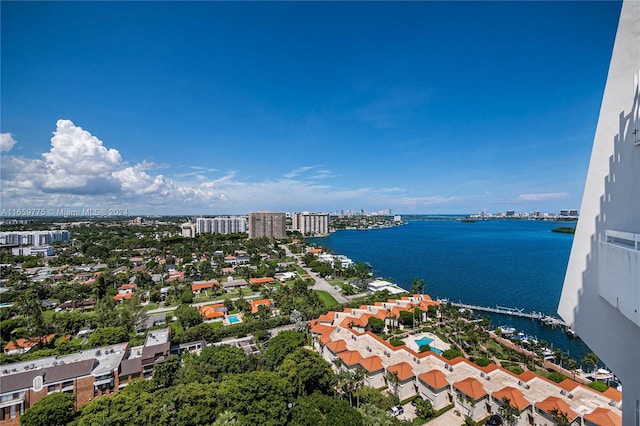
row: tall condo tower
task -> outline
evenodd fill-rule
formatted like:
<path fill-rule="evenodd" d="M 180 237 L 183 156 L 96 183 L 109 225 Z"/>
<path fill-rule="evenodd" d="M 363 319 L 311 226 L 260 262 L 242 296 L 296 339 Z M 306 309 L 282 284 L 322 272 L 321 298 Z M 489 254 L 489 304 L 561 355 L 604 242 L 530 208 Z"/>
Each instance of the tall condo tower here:
<path fill-rule="evenodd" d="M 261 211 L 257 212 L 249 212 L 249 239 L 264 237 L 278 239 L 286 238 L 286 213 L 277 213 L 265 211 Z"/>
<path fill-rule="evenodd" d="M 580 213 L 567 270 L 558 312 L 622 382 L 623 388 L 623 425 L 640 426 L 640 122 L 639 118 L 640 24 L 640 1 L 624 0 L 622 7 L 614 46 L 593 145 Z"/>

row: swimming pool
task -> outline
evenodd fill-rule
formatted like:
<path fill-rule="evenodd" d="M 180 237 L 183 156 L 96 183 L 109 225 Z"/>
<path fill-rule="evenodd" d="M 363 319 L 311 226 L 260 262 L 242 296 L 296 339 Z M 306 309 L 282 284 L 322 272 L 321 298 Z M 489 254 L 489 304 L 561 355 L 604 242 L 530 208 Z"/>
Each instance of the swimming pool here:
<path fill-rule="evenodd" d="M 433 341 L 433 339 L 430 339 L 426 337 L 421 337 L 423 338 L 417 339 L 415 341 L 419 348 L 422 346 L 427 345 L 431 345 L 431 344 Z"/>
<path fill-rule="evenodd" d="M 425 345 L 429 345 L 431 351 L 437 354 L 442 354 L 442 350 L 433 347 L 431 344 L 434 340 L 426 337 L 421 337 L 423 338 L 418 339 L 414 340 L 417 345 L 419 350 L 421 348 L 420 347 Z"/>
<path fill-rule="evenodd" d="M 237 314 L 233 314 L 235 315 L 229 315 L 227 318 L 230 324 L 234 324 L 239 323 L 241 322 Z"/>

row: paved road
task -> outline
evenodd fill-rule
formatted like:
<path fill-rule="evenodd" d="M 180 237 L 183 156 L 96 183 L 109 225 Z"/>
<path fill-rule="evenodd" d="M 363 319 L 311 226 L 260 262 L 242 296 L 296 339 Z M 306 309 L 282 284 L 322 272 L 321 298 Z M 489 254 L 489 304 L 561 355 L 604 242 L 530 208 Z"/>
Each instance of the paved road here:
<path fill-rule="evenodd" d="M 177 305 L 175 306 L 165 307 L 159 308 L 152 310 L 147 311 L 148 314 L 167 312 L 175 310 L 179 307 Z M 224 303 L 225 299 L 218 299 L 220 300 L 205 301 L 192 304 L 189 306 L 197 307 L 214 304 L 219 303 Z M 247 300 L 260 298 L 263 297 L 259 294 L 250 295 L 243 297 Z M 232 301 L 235 301 L 239 299 L 238 297 L 229 299 Z"/>
<path fill-rule="evenodd" d="M 299 266 L 313 279 L 315 283 L 312 288 L 314 290 L 318 290 L 325 291 L 332 295 L 337 302 L 341 304 L 348 302 L 348 299 L 337 290 L 328 282 L 317 274 L 312 271 L 304 265 L 298 263 Z M 295 259 L 299 259 L 289 250 L 288 246 L 284 246 L 287 257 L 288 256 Z"/>

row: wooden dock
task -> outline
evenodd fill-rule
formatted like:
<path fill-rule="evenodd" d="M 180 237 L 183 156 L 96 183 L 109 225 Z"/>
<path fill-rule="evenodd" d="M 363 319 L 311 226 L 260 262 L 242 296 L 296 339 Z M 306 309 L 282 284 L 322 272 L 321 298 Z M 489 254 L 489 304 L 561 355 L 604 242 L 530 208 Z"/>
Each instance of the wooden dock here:
<path fill-rule="evenodd" d="M 545 324 L 553 327 L 558 326 L 566 327 L 566 324 L 561 320 L 557 318 L 545 315 L 540 312 L 524 312 L 524 309 L 511 308 L 499 306 L 493 307 L 481 306 L 466 304 L 458 302 L 459 303 L 452 302 L 451 305 L 455 307 L 473 310 L 477 311 L 493 313 L 519 317 L 526 318 L 543 322 Z"/>

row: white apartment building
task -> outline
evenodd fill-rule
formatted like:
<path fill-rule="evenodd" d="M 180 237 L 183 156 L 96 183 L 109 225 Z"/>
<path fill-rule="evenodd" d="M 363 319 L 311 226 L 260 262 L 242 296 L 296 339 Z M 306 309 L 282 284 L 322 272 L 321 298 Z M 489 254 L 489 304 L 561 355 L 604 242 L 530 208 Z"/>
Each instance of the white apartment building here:
<path fill-rule="evenodd" d="M 247 233 L 248 225 L 247 218 L 243 216 L 218 216 L 216 217 L 202 217 L 196 218 L 196 232 L 200 234 L 208 234 L 206 233 L 217 234 Z"/>
<path fill-rule="evenodd" d="M 48 245 L 57 242 L 63 242 L 70 241 L 70 233 L 66 230 L 50 230 L 46 231 L 8 231 L 0 232 L 0 245 L 17 245 L 40 246 Z"/>
<path fill-rule="evenodd" d="M 40 246 L 18 247 L 12 248 L 12 254 L 15 256 L 23 255 L 24 256 L 42 256 L 46 257 L 55 255 L 55 252 L 53 246 Z"/>
<path fill-rule="evenodd" d="M 593 145 L 582 202 L 558 312 L 621 381 L 623 387 L 622 416 L 624 425 L 640 425 L 640 112 L 640 2 L 624 0 L 621 13 Z"/>
<path fill-rule="evenodd" d="M 186 222 L 181 224 L 181 235 L 186 238 L 194 238 L 196 235 L 196 224 L 190 222 Z"/>
<path fill-rule="evenodd" d="M 298 231 L 304 235 L 325 235 L 329 233 L 329 213 L 324 213 L 297 212 L 292 215 L 292 230 Z"/>

